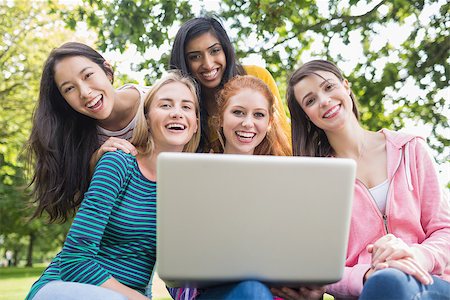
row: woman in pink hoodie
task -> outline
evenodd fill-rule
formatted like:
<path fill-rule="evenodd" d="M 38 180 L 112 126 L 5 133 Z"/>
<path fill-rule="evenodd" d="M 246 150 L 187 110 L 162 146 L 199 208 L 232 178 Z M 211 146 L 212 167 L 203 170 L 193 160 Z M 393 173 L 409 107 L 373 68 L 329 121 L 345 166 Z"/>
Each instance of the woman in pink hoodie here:
<path fill-rule="evenodd" d="M 450 299 L 450 212 L 449 201 L 443 197 L 433 161 L 423 140 L 417 137 L 384 129 L 378 132 L 367 131 L 359 125 L 357 104 L 348 82 L 334 64 L 324 60 L 315 60 L 305 64 L 293 73 L 289 81 L 287 95 L 292 121 L 292 142 L 294 155 L 351 158 L 357 162 L 357 173 L 346 265 L 342 280 L 327 287 L 327 292 L 338 298 L 383 299 Z"/>

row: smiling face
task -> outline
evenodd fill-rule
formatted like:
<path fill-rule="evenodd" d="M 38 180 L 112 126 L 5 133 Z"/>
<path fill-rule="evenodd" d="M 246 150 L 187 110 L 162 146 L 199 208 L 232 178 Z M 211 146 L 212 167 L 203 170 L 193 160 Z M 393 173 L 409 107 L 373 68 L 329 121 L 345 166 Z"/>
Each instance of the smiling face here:
<path fill-rule="evenodd" d="M 253 154 L 256 147 L 262 142 L 268 131 L 270 121 L 269 108 L 269 101 L 259 92 L 248 88 L 244 88 L 237 92 L 234 96 L 230 97 L 224 111 L 221 124 L 225 138 L 225 146 L 224 153 L 233 154 Z"/>
<path fill-rule="evenodd" d="M 148 116 L 149 128 L 156 148 L 160 151 L 182 151 L 184 146 L 190 141 L 194 133 L 198 130 L 196 110 L 196 98 L 185 84 L 178 82 L 171 82 L 162 86 L 156 93 L 153 100 L 150 105 Z"/>
<path fill-rule="evenodd" d="M 186 53 L 186 58 L 189 69 L 193 77 L 197 79 L 204 88 L 213 89 L 220 85 L 226 68 L 226 58 L 221 44 L 215 35 L 210 32 L 206 32 L 191 40 L 187 43 L 185 51 Z"/>
<path fill-rule="evenodd" d="M 54 71 L 54 75 L 55 83 L 61 94 L 70 106 L 76 111 L 82 114 L 97 120 L 105 120 L 110 116 L 114 106 L 114 102 L 115 92 L 110 80 L 103 69 L 99 65 L 87 58 L 82 56 L 74 56 L 64 58 L 55 64 Z"/>
<path fill-rule="evenodd" d="M 316 71 L 315 73 L 305 77 L 294 86 L 294 91 L 295 97 L 298 103 L 310 120 L 318 127 L 327 132 L 338 130 L 347 124 L 346 121 L 350 118 L 356 118 L 353 112 L 353 102 L 350 96 L 350 89 L 347 80 L 340 81 L 333 73 L 322 71 Z"/>

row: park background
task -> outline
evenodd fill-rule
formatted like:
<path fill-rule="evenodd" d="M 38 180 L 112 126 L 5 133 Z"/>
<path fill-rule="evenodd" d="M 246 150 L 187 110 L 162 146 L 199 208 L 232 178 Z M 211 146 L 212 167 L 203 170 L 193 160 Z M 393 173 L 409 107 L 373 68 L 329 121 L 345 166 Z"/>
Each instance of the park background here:
<path fill-rule="evenodd" d="M 324 1 L 308 0 L 285 1 L 253 0 L 192 1 L 180 0 L 0 0 L 0 263 L 4 265 L 6 249 L 12 251 L 12 265 L 16 267 L 39 265 L 38 273 L 29 268 L 27 285 L 21 289 L 27 291 L 32 281 L 61 247 L 70 224 L 48 224 L 45 217 L 29 220 L 33 207 L 27 186 L 31 173 L 26 163 L 26 144 L 30 132 L 32 115 L 37 99 L 42 66 L 50 50 L 68 41 L 80 41 L 96 48 L 115 66 L 116 87 L 128 82 L 150 85 L 167 69 L 171 44 L 180 24 L 193 17 L 212 13 L 220 17 L 233 42 L 240 63 L 262 65 L 273 74 L 283 96 L 289 74 L 304 62 L 314 58 L 328 59 L 337 63 L 352 84 L 352 88 L 360 103 L 361 121 L 364 127 L 373 130 L 384 128 L 396 130 L 401 129 L 424 136 L 432 148 L 432 153 L 438 163 L 443 189 L 450 188 L 450 130 L 449 126 L 450 108 L 450 32 L 450 5 L 449 1 L 369 0 Z M 0 299 L 20 299 L 24 297 L 6 282 L 12 272 L 0 267 Z"/>

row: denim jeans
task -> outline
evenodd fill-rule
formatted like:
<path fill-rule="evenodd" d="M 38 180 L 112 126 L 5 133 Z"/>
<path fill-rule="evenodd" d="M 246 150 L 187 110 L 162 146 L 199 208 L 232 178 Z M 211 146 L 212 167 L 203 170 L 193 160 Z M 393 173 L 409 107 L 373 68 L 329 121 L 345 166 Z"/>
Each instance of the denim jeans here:
<path fill-rule="evenodd" d="M 368 279 L 364 285 L 362 293 L 359 299 L 361 300 L 396 299 L 400 300 L 404 299 L 413 300 L 429 300 L 450 300 L 450 283 L 435 276 L 433 276 L 433 284 L 429 285 L 423 285 L 413 277 L 397 269 L 389 268 L 388 269 L 380 270 L 376 272 Z"/>
<path fill-rule="evenodd" d="M 128 298 L 123 295 L 113 290 L 93 285 L 75 282 L 67 282 L 56 280 L 48 283 L 43 286 L 31 300 L 77 300 L 81 299 L 86 300 L 98 300 L 102 299 L 115 300 L 125 300 Z"/>
<path fill-rule="evenodd" d="M 240 299 L 253 300 L 273 300 L 273 296 L 269 288 L 264 284 L 260 282 L 256 281 L 244 281 L 239 283 L 233 284 L 224 285 L 205 289 L 197 299 L 200 300 L 214 299 L 231 300 L 236 300 Z"/>

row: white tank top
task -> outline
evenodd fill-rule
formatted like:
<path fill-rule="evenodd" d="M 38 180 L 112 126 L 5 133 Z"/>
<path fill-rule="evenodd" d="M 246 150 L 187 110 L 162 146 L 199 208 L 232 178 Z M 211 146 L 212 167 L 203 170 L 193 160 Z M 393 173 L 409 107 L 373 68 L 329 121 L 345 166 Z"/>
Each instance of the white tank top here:
<path fill-rule="evenodd" d="M 99 141 L 99 145 L 101 145 L 110 137 L 115 137 L 130 140 L 132 136 L 134 128 L 135 128 L 138 115 L 137 116 L 138 110 L 134 117 L 126 127 L 120 130 L 116 131 L 111 131 L 101 127 L 97 125 L 97 132 Z M 117 89 L 118 90 L 133 88 L 139 92 L 140 96 L 139 102 L 144 101 L 145 95 L 149 91 L 150 87 L 141 86 L 133 84 L 127 84 Z"/>
<path fill-rule="evenodd" d="M 369 189 L 369 191 L 374 199 L 376 203 L 382 214 L 385 214 L 386 208 L 387 199 L 387 195 L 389 187 L 389 182 L 387 178 L 385 181 L 378 185 L 374 187 Z"/>

